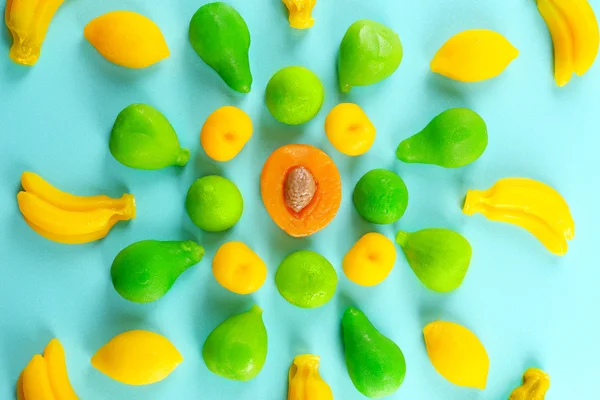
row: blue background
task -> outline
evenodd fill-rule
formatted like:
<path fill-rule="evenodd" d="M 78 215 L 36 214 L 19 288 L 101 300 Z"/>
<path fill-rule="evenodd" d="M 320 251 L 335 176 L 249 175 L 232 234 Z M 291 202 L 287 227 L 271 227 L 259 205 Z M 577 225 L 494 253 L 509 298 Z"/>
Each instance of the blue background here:
<path fill-rule="evenodd" d="M 319 0 L 314 15 L 317 24 L 307 32 L 290 29 L 280 0 L 231 0 L 246 20 L 252 34 L 251 61 L 255 84 L 247 97 L 233 92 L 196 55 L 187 41 L 188 21 L 203 1 L 98 0 L 67 0 L 53 20 L 38 64 L 31 69 L 15 65 L 8 59 L 9 35 L 0 28 L 0 358 L 0 398 L 13 399 L 16 379 L 33 354 L 41 352 L 51 337 L 58 337 L 66 348 L 72 384 L 82 399 L 203 399 L 276 400 L 286 398 L 287 372 L 294 355 L 310 352 L 322 356 L 321 372 L 339 400 L 363 399 L 354 388 L 344 366 L 339 318 L 348 304 L 362 308 L 378 328 L 402 347 L 409 365 L 404 385 L 392 398 L 416 400 L 506 399 L 527 367 L 544 368 L 553 378 L 547 400 L 596 397 L 600 348 L 597 339 L 600 271 L 596 251 L 600 220 L 597 203 L 598 150 L 600 143 L 597 124 L 600 63 L 564 88 L 556 88 L 552 74 L 552 46 L 548 31 L 533 1 L 432 0 L 408 1 L 382 0 Z M 285 143 L 309 143 L 320 147 L 333 157 L 343 176 L 343 202 L 337 217 L 325 230 L 307 239 L 291 239 L 272 223 L 260 199 L 259 173 L 269 153 Z M 473 244 L 474 255 L 468 276 L 461 288 L 448 296 L 430 292 L 420 284 L 401 254 L 388 280 L 373 288 L 361 288 L 348 281 L 341 270 L 341 258 L 362 234 L 377 230 L 392 238 L 397 229 L 415 230 L 428 227 L 448 227 L 462 232 Z M 41 238 L 25 225 L 15 200 L 22 171 L 36 171 L 59 188 L 82 195 L 135 193 L 138 206 L 138 219 L 118 225 L 103 241 L 81 246 L 60 245 Z M 576 236 L 566 257 L 554 257 L 534 238 L 519 228 L 461 214 L 461 204 L 468 188 L 484 189 L 507 176 L 523 176 L 541 180 L 557 188 L 569 202 L 577 225 Z M 206 259 L 183 275 L 168 295 L 154 304 L 138 305 L 125 301 L 113 290 L 108 272 L 113 258 L 125 246 L 142 239 L 172 240 L 195 238 L 207 248 Z M 489 148 L 478 162 L 458 170 L 403 164 L 395 159 L 393 150 L 401 140 L 420 130 L 439 112 L 458 105 L 473 108 L 487 120 L 490 137 Z M 192 149 L 192 159 L 185 168 L 148 172 L 129 169 L 113 160 L 107 146 L 111 126 L 120 109 L 137 102 L 148 103 L 163 111 L 173 124 L 183 145 Z M 335 62 L 338 45 L 349 24 L 364 17 L 386 23 L 399 33 L 406 51 L 400 70 L 383 83 L 342 96 L 337 89 Z M 166 334 L 186 359 L 166 381 L 147 387 L 127 387 L 111 380 L 92 368 L 88 361 L 97 349 L 119 332 L 141 328 Z M 254 302 L 262 306 L 270 340 L 267 362 L 259 377 L 248 383 L 229 382 L 208 372 L 201 358 L 201 347 L 208 333 L 226 317 L 248 309 Z M 114 9 L 135 10 L 153 19 L 162 29 L 173 55 L 147 70 L 127 70 L 106 62 L 83 38 L 83 26 L 93 18 Z M 427 65 L 437 50 L 451 35 L 470 28 L 489 28 L 503 33 L 522 53 L 499 78 L 476 84 L 461 84 L 430 73 Z M 472 329 L 487 347 L 491 360 L 488 388 L 483 392 L 455 387 L 438 375 L 427 358 L 421 332 L 423 325 L 438 318 L 458 322 Z M 272 281 L 278 264 L 290 251 L 307 248 L 321 252 L 336 266 L 340 280 L 337 296 L 327 305 L 317 310 L 296 309 L 280 297 Z M 327 92 L 324 107 L 313 121 L 301 127 L 287 127 L 273 120 L 264 106 L 264 88 L 274 72 L 287 65 L 303 65 L 313 70 L 323 81 Z M 222 234 L 205 234 L 193 226 L 184 211 L 185 192 L 196 178 L 216 172 L 233 180 L 244 194 L 245 212 L 233 230 Z M 393 169 L 406 180 L 411 199 L 406 215 L 394 226 L 375 227 L 360 219 L 350 201 L 355 182 L 368 170 L 378 167 Z M 251 114 L 256 134 L 237 158 L 223 165 L 208 160 L 199 144 L 199 131 L 205 119 L 216 107 L 234 104 Z M 220 244 L 239 239 L 257 251 L 270 268 L 265 286 L 253 296 L 237 296 L 218 286 L 210 270 L 211 258 Z M 329 110 L 341 100 L 361 104 L 379 131 L 374 147 L 367 155 L 352 159 L 335 151 L 324 136 L 323 123 Z M 600 1 L 591 3 L 600 12 Z"/>

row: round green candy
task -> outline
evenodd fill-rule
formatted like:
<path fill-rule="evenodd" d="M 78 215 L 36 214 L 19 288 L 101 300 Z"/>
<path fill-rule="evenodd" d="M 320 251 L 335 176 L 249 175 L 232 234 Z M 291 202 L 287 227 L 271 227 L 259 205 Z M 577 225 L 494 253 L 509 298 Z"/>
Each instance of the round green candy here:
<path fill-rule="evenodd" d="M 353 195 L 353 201 L 357 211 L 363 218 L 370 222 L 377 224 L 390 224 L 400 219 L 405 213 L 408 203 L 408 193 L 407 188 L 403 180 L 396 174 L 388 170 L 382 169 L 376 169 L 367 173 L 360 179 L 355 188 Z"/>
<path fill-rule="evenodd" d="M 338 279 L 337 274 L 331 263 L 326 258 L 315 252 L 306 250 L 302 250 L 293 253 L 286 257 L 280 265 L 276 274 L 275 280 L 278 289 L 283 298 L 295 306 L 302 308 L 315 308 L 320 307 L 329 302 L 335 293 Z"/>
<path fill-rule="evenodd" d="M 240 192 L 233 182 L 223 177 L 213 175 L 197 179 L 192 185 L 187 193 L 186 202 L 186 209 L 193 223 L 201 229 L 210 232 L 219 232 L 227 230 L 236 224 L 242 215 L 243 209 L 243 199 Z"/>
<path fill-rule="evenodd" d="M 321 108 L 324 100 L 324 89 L 322 84 L 318 77 L 312 72 L 306 68 L 297 66 L 293 66 L 284 68 L 275 74 L 268 83 L 266 90 L 266 102 L 269 110 L 273 117 L 284 124 L 293 125 L 303 124 L 309 121 L 317 115 Z"/>

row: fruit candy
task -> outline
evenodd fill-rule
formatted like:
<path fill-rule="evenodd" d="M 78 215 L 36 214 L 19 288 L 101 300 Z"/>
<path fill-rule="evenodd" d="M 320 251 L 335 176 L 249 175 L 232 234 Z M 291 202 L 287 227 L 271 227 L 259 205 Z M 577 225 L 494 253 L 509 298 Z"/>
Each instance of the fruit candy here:
<path fill-rule="evenodd" d="M 124 67 L 137 69 L 149 67 L 168 57 L 170 53 L 168 46 L 159 27 L 150 19 L 140 14 L 129 11 L 113 11 L 96 18 L 87 24 L 84 30 L 84 36 L 101 55 L 111 62 Z"/>
<path fill-rule="evenodd" d="M 364 286 L 374 286 L 384 281 L 393 268 L 396 260 L 396 250 L 393 242 L 383 235 L 378 233 L 368 233 L 361 238 L 350 250 L 343 259 L 343 269 L 347 277 L 355 283 Z"/>
<path fill-rule="evenodd" d="M 298 66 L 291 66 L 278 71 L 270 80 L 266 89 L 266 101 L 267 107 L 275 119 L 285 124 L 292 125 L 297 125 L 305 123 L 309 121 L 317 115 L 321 108 L 324 100 L 324 89 L 322 84 L 318 77 L 312 72 L 306 68 Z"/>
<path fill-rule="evenodd" d="M 490 362 L 486 350 L 475 334 L 466 328 L 455 323 L 442 321 L 436 321 L 427 325 L 423 331 L 427 352 L 431 362 L 439 374 L 452 383 L 459 386 L 477 388 L 483 390 L 486 386 Z"/>
<path fill-rule="evenodd" d="M 210 371 L 225 378 L 240 381 L 249 381 L 258 375 L 262 369 L 266 360 L 268 345 L 267 331 L 262 319 L 262 309 L 255 305 L 248 311 L 231 317 L 224 321 L 211 332 L 204 344 L 202 353 L 204 361 Z"/>
<path fill-rule="evenodd" d="M 43 42 L 52 19 L 64 0 L 6 0 L 5 19 L 6 25 L 12 36 L 12 44 L 9 54 L 10 58 L 16 63 L 28 66 L 33 66 L 39 59 Z"/>
<path fill-rule="evenodd" d="M 510 63 L 518 56 L 519 52 L 505 37 L 494 31 L 483 29 L 464 31 L 454 36 L 445 43 L 437 53 L 431 63 L 432 71 L 452 79 L 464 82 L 477 82 L 493 78 L 501 74 Z"/>
<path fill-rule="evenodd" d="M 231 228 L 238 222 L 243 212 L 243 199 L 241 193 L 234 183 L 227 179 L 216 175 L 212 175 L 197 179 L 191 186 L 187 194 L 186 201 L 186 210 L 193 223 L 201 229 L 208 232 L 221 232 Z"/>
<path fill-rule="evenodd" d="M 372 223 L 379 224 L 390 224 L 400 219 L 404 214 L 408 205 L 408 192 L 405 183 L 399 176 L 392 172 L 384 169 L 375 169 L 365 174 L 357 183 L 353 193 L 353 201 L 356 209 L 361 216 L 366 220 Z"/>
<path fill-rule="evenodd" d="M 284 146 L 273 152 L 264 165 L 261 176 L 261 191 L 264 204 L 273 221 L 283 230 L 291 236 L 296 237 L 303 237 L 311 235 L 323 229 L 333 220 L 341 204 L 341 178 L 339 172 L 332 159 L 322 151 L 310 145 L 294 144 Z"/>
<path fill-rule="evenodd" d="M 245 112 L 238 108 L 233 106 L 225 106 L 214 111 L 207 119 L 202 128 L 200 138 L 201 143 L 204 150 L 208 156 L 216 161 L 224 162 L 232 160 L 242 149 L 246 143 L 250 140 L 253 132 L 252 122 L 249 116 Z"/>
<path fill-rule="evenodd" d="M 390 28 L 382 24 L 368 20 L 359 20 L 352 24 L 348 29 L 340 45 L 338 60 L 339 85 L 342 92 L 347 93 L 355 86 L 368 86 L 379 82 L 393 74 L 400 65 L 403 55 L 403 49 L 399 36 Z"/>
<path fill-rule="evenodd" d="M 600 41 L 598 21 L 593 9 L 588 0 L 537 0 L 537 5 L 540 13 L 548 26 L 554 46 L 554 66 L 555 80 L 558 86 L 565 86 L 570 80 L 574 72 L 581 77 L 590 69 L 597 57 Z"/>
<path fill-rule="evenodd" d="M 145 104 L 132 104 L 121 111 L 117 117 L 112 129 L 109 144 L 110 151 L 117 161 L 126 166 L 133 168 L 147 170 L 155 170 L 171 166 L 185 166 L 190 158 L 190 150 L 181 148 L 175 131 L 165 116 L 159 111 L 153 107 Z"/>
<path fill-rule="evenodd" d="M 406 374 L 406 364 L 404 356 L 400 348 L 393 341 L 382 334 L 375 328 L 363 312 L 350 306 L 345 312 L 342 319 L 343 336 L 346 365 L 351 380 L 358 391 L 369 398 L 381 398 L 392 394 L 397 391 L 403 382 Z"/>
<path fill-rule="evenodd" d="M 135 218 L 136 209 L 134 195 L 126 194 L 117 200 L 103 195 L 97 196 L 75 196 L 61 191 L 51 185 L 38 175 L 30 172 L 23 172 L 21 180 L 24 191 L 19 192 L 17 197 L 19 208 L 27 223 L 34 231 L 47 239 L 60 243 L 71 244 L 80 244 L 95 241 L 105 237 L 113 226 L 118 222 Z"/>
<path fill-rule="evenodd" d="M 333 400 L 333 395 L 330 387 L 322 378 L 319 373 L 320 357 L 313 355 L 301 355 L 296 357 L 289 371 L 289 381 L 288 400 Z"/>
<path fill-rule="evenodd" d="M 287 256 L 280 265 L 277 271 L 275 279 L 278 290 L 282 297 L 295 306 L 302 308 L 317 308 L 322 306 L 329 302 L 334 295 L 337 287 L 338 278 L 335 270 L 331 264 L 326 258 L 315 252 L 306 250 L 302 250 L 293 253 Z"/>
<path fill-rule="evenodd" d="M 396 238 L 397 243 L 401 246 L 411 268 L 424 285 L 430 289 L 439 292 L 449 292 L 458 288 L 464 280 L 470 264 L 472 253 L 472 249 L 469 242 L 459 233 L 446 229 L 427 229 L 411 233 L 399 231 Z"/>
<path fill-rule="evenodd" d="M 488 144 L 488 136 L 486 124 L 482 118 L 472 110 L 464 108 L 454 108 L 443 112 L 437 116 L 420 132 L 400 143 L 396 153 L 398 159 L 407 163 L 417 163 L 437 165 L 446 168 L 456 168 L 465 166 L 477 160 L 484 152 Z"/>
<path fill-rule="evenodd" d="M 231 6 L 222 2 L 215 2 L 204 5 L 198 9 L 191 20 L 189 28 L 189 37 L 192 47 L 201 59 L 218 73 L 228 86 L 239 93 L 250 93 L 252 81 L 249 61 L 250 33 L 242 16 Z"/>
<path fill-rule="evenodd" d="M 544 400 L 546 393 L 550 387 L 550 376 L 541 370 L 534 368 L 529 368 L 523 376 L 523 384 L 512 392 L 508 400 Z"/>
<path fill-rule="evenodd" d="M 364 154 L 370 149 L 374 142 L 376 134 L 376 130 L 374 126 L 362 109 L 358 105 L 351 103 L 342 103 L 333 108 L 327 117 L 325 123 L 325 131 L 328 138 L 334 147 L 339 151 L 350 156 L 356 156 Z"/>
<path fill-rule="evenodd" d="M 243 243 L 239 242 L 228 242 L 221 246 L 216 253 L 213 259 L 212 270 L 216 280 L 225 288 L 237 294 L 248 294 L 253 293 L 260 289 L 266 280 L 267 274 L 267 269 L 266 265 L 259 256 Z"/>
<path fill-rule="evenodd" d="M 113 262 L 111 268 L 111 275 L 114 288 L 123 298 L 136 303 L 147 303 L 155 301 L 164 296 L 171 288 L 179 276 L 189 268 L 199 262 L 204 254 L 204 248 L 193 241 L 178 241 L 164 242 L 153 240 L 147 240 L 135 243 L 120 251 Z"/>
<path fill-rule="evenodd" d="M 314 20 L 312 16 L 312 11 L 316 4 L 317 0 L 283 0 L 283 2 L 287 8 L 289 12 L 289 22 L 291 27 L 298 29 L 306 29 L 312 27 L 314 24 Z"/>
<path fill-rule="evenodd" d="M 568 249 L 568 240 L 572 240 L 575 235 L 575 224 L 568 205 L 562 196 L 553 188 L 541 182 L 525 178 L 506 178 L 500 180 L 490 189 L 485 191 L 477 190 L 469 190 L 464 204 L 463 212 L 469 216 L 479 212 L 491 220 L 509 223 L 522 227 L 528 231 L 544 244 L 549 251 L 560 256 L 565 255 Z"/>

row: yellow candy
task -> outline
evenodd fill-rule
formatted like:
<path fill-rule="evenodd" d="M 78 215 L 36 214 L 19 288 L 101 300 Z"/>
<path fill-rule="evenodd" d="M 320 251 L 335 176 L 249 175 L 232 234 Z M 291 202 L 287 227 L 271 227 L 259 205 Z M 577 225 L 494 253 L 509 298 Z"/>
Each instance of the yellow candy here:
<path fill-rule="evenodd" d="M 350 156 L 356 156 L 364 154 L 370 149 L 374 142 L 376 135 L 376 130 L 374 126 L 362 109 L 358 105 L 351 103 L 342 103 L 333 108 L 326 119 L 325 126 L 326 135 L 334 147 L 339 151 Z"/>
<path fill-rule="evenodd" d="M 164 379 L 183 361 L 183 357 L 168 339 L 156 333 L 140 330 L 135 330 L 122 333 L 116 336 L 99 350 L 92 358 L 91 362 L 94 367 L 111 378 L 122 383 L 135 386 L 153 384 Z"/>
<path fill-rule="evenodd" d="M 45 349 L 44 352 L 44 356 L 47 366 L 49 380 L 54 394 L 57 400 L 78 400 L 78 398 L 72 387 L 68 376 L 65 352 L 61 343 L 56 339 L 52 339 Z"/>
<path fill-rule="evenodd" d="M 333 394 L 328 384 L 323 380 L 318 371 L 320 358 L 319 356 L 311 355 L 301 355 L 296 357 L 289 371 L 289 381 L 288 400 L 333 400 Z"/>
<path fill-rule="evenodd" d="M 106 59 L 120 66 L 131 68 L 144 68 L 154 64 L 168 57 L 170 52 L 160 29 L 153 21 L 144 16 L 134 12 L 126 11 L 113 11 L 96 18 L 87 24 L 84 30 L 84 36 Z"/>
<path fill-rule="evenodd" d="M 25 399 L 36 400 L 55 400 L 50 383 L 46 361 L 44 359 L 41 355 L 35 355 L 27 366 L 23 372 L 23 395 Z"/>
<path fill-rule="evenodd" d="M 237 294 L 250 294 L 260 289 L 266 280 L 267 273 L 267 269 L 266 265 L 259 256 L 243 243 L 239 242 L 229 242 L 221 246 L 215 255 L 212 266 L 214 276 L 219 283 L 225 288 Z"/>
<path fill-rule="evenodd" d="M 304 29 L 312 27 L 314 24 L 314 20 L 312 17 L 312 10 L 316 4 L 316 0 L 282 0 L 288 9 L 289 13 L 289 22 L 291 27 L 298 29 Z"/>
<path fill-rule="evenodd" d="M 439 374 L 455 385 L 476 388 L 483 390 L 486 386 L 490 362 L 488 355 L 485 348 L 474 333 L 462 326 L 452 322 L 436 321 L 427 325 L 423 331 L 427 351 L 431 362 Z"/>
<path fill-rule="evenodd" d="M 217 161 L 224 162 L 229 161 L 236 156 L 250 139 L 253 132 L 252 121 L 248 115 L 242 110 L 233 106 L 225 106 L 214 111 L 207 119 L 202 129 L 200 137 L 201 144 L 208 156 Z"/>
<path fill-rule="evenodd" d="M 508 400 L 544 400 L 546 393 L 550 387 L 550 376 L 541 370 L 535 368 L 531 368 L 527 370 L 523 376 L 523 384 L 512 392 Z"/>
<path fill-rule="evenodd" d="M 501 74 L 508 65 L 519 55 L 519 51 L 502 35 L 494 31 L 480 29 L 482 30 L 470 30 L 459 33 L 447 41 L 437 53 L 431 63 L 432 72 L 438 73 L 452 79 L 464 82 L 477 82 L 493 78 Z"/>
<path fill-rule="evenodd" d="M 389 274 L 393 268 L 396 260 L 396 249 L 393 242 L 383 235 L 378 233 L 368 233 L 361 238 L 351 249 L 346 255 L 343 260 L 343 269 L 346 275 L 349 279 L 357 284 L 364 286 L 374 286 L 382 282 Z"/>

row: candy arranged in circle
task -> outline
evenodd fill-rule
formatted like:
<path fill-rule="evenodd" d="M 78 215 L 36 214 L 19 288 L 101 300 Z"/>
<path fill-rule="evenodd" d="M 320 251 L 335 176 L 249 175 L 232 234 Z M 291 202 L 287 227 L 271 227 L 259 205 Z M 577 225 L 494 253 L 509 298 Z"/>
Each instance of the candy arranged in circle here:
<path fill-rule="evenodd" d="M 363 218 L 368 221 L 377 224 L 390 224 L 400 219 L 404 214 L 408 205 L 408 191 L 404 182 L 399 176 L 389 170 L 381 169 L 375 169 L 365 174 L 358 182 L 355 187 L 353 194 L 353 201 L 356 209 Z"/>
<path fill-rule="evenodd" d="M 193 223 L 201 229 L 208 232 L 220 232 L 231 228 L 237 223 L 243 212 L 243 199 L 241 193 L 234 183 L 223 177 L 212 175 L 197 179 L 191 186 L 186 197 L 186 210 Z"/>
<path fill-rule="evenodd" d="M 212 268 L 213 274 L 220 285 L 234 293 L 246 295 L 255 292 L 261 288 L 265 281 L 267 276 L 267 269 L 266 265 L 258 255 L 242 242 L 229 242 L 222 245 L 217 251 L 213 259 Z"/>
<path fill-rule="evenodd" d="M 376 134 L 376 129 L 363 110 L 358 105 L 351 103 L 341 103 L 334 107 L 326 118 L 325 125 L 325 131 L 329 140 L 338 151 L 350 156 L 358 156 L 367 152 L 374 143 Z"/>
<path fill-rule="evenodd" d="M 208 118 L 201 129 L 200 140 L 203 148 L 207 155 L 216 161 L 224 162 L 232 160 L 243 148 L 252 136 L 253 132 L 252 122 L 249 116 L 242 110 L 233 106 L 226 106 L 215 110 Z"/>
<path fill-rule="evenodd" d="M 396 251 L 394 243 L 382 234 L 372 232 L 365 235 L 360 239 L 356 243 L 345 256 L 343 260 L 343 269 L 348 279 L 361 286 L 374 286 L 382 282 L 389 274 L 393 268 L 396 260 Z"/>

